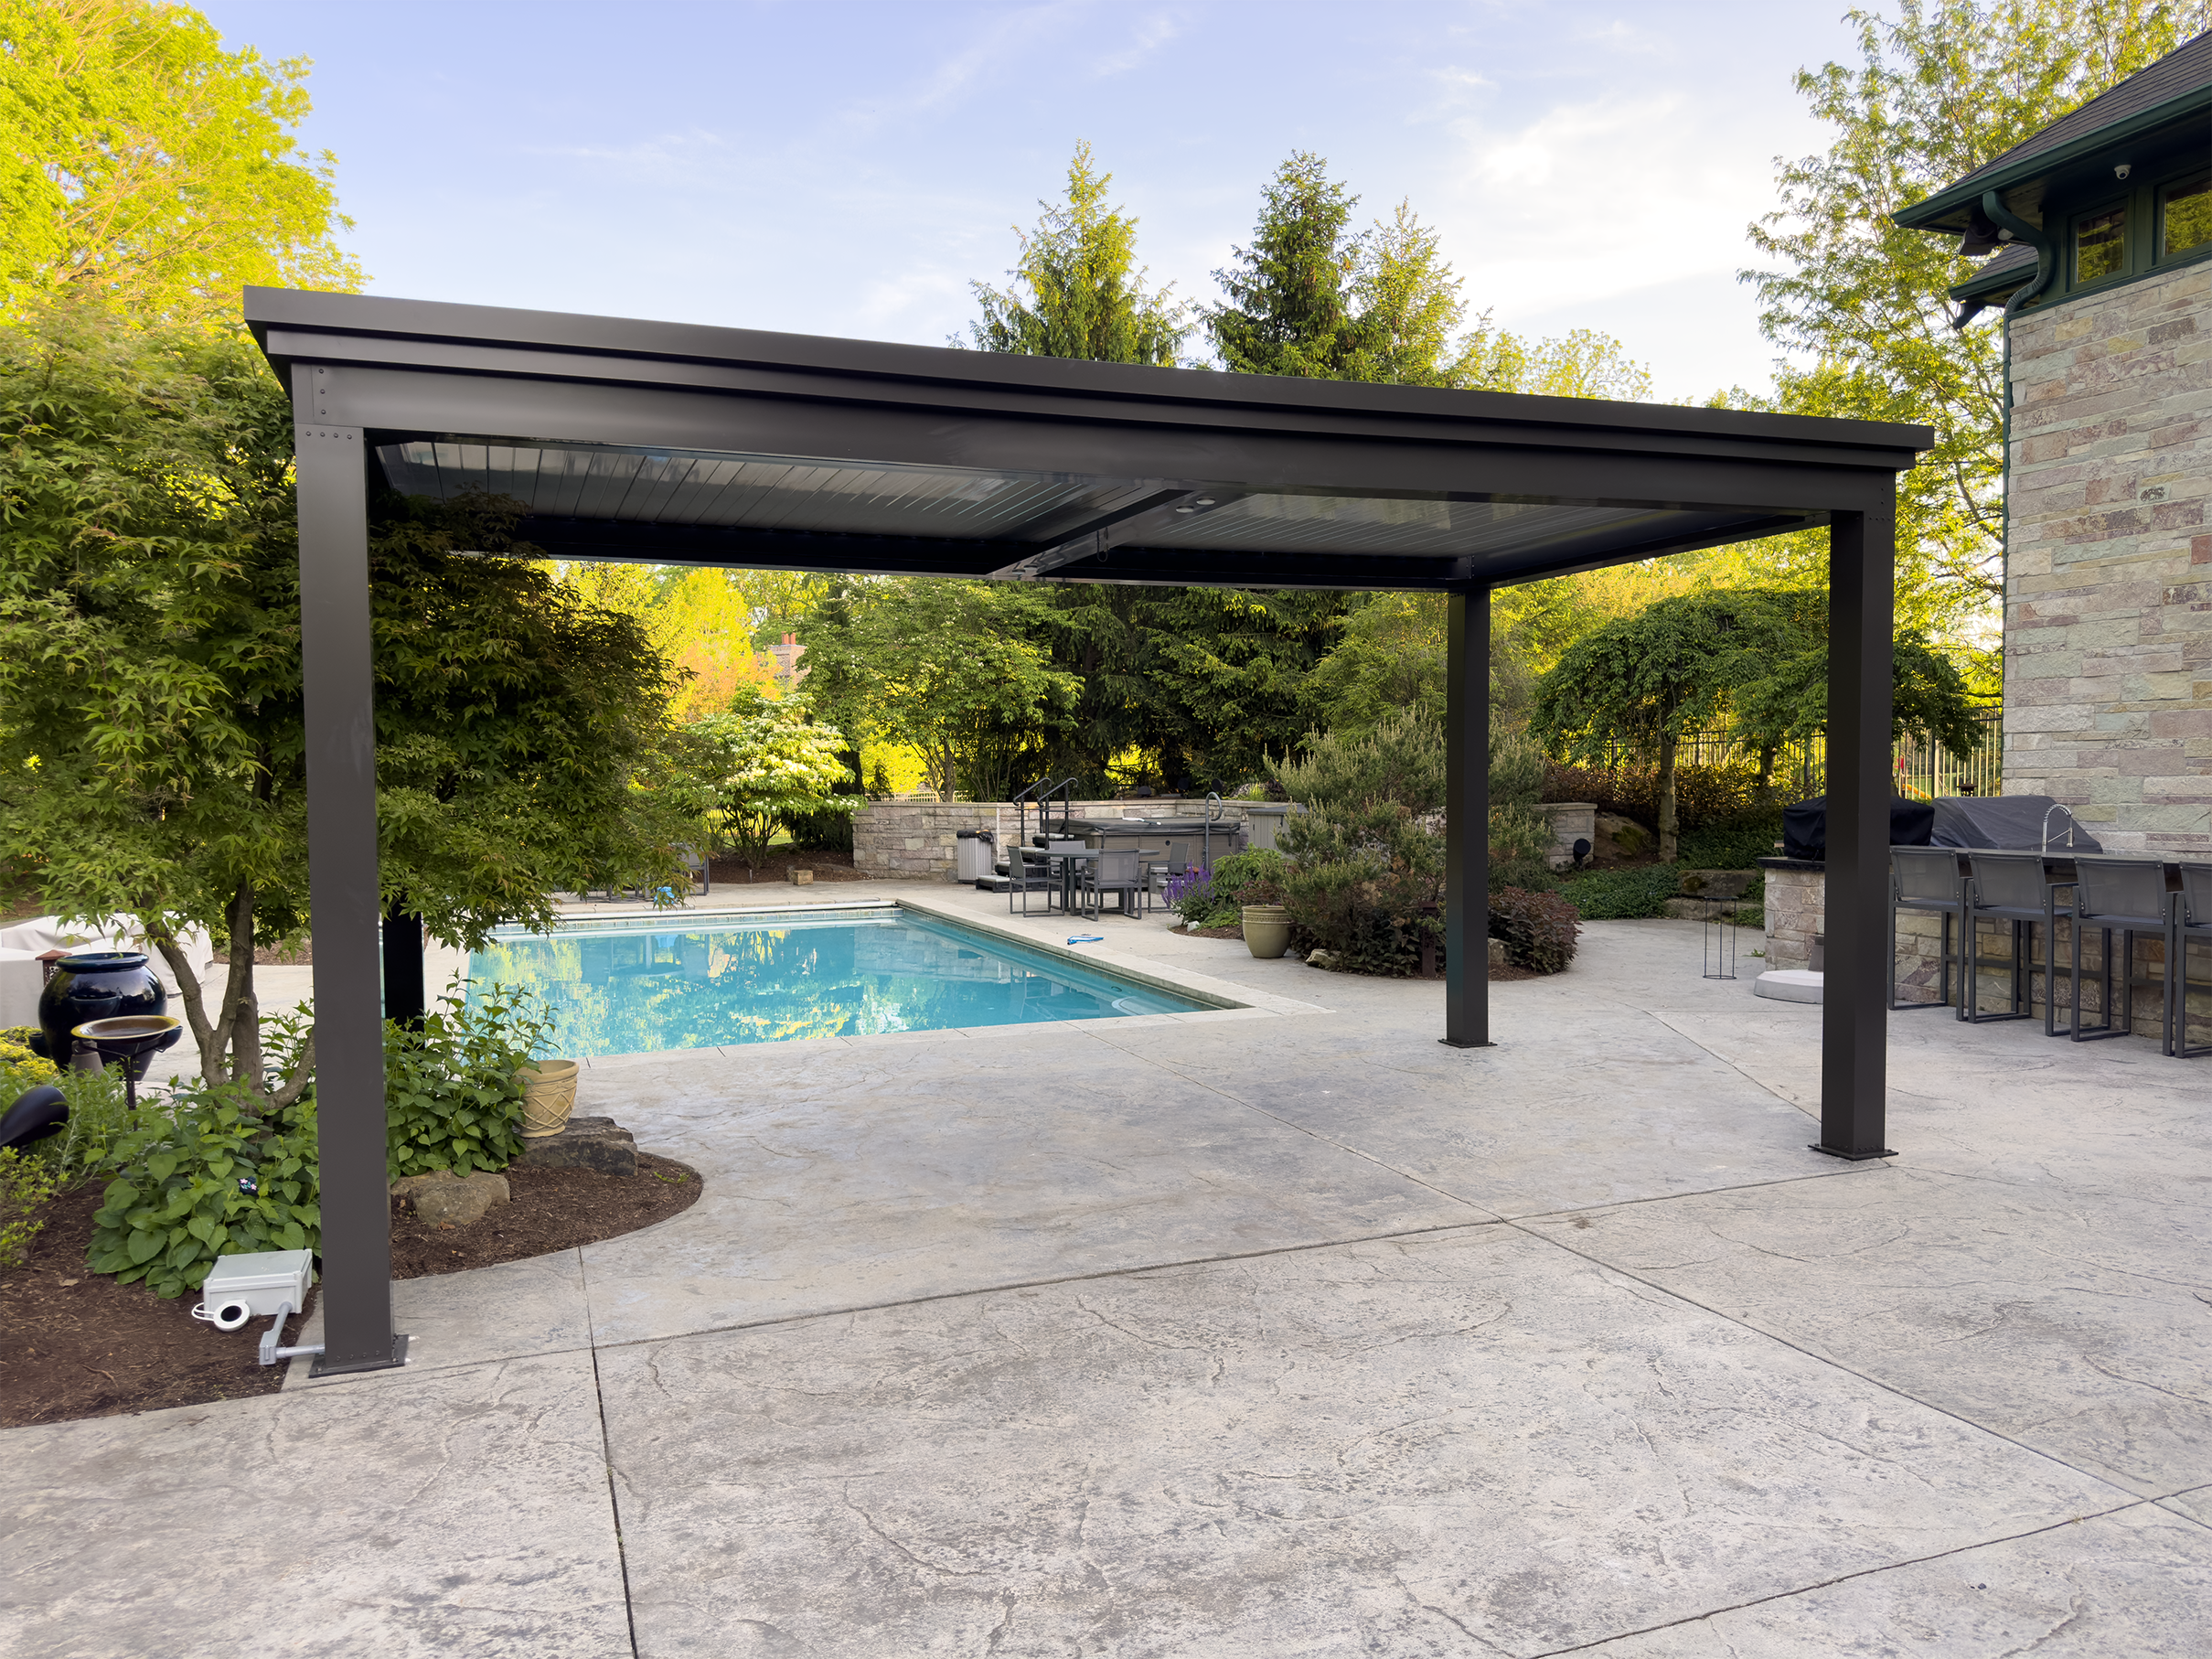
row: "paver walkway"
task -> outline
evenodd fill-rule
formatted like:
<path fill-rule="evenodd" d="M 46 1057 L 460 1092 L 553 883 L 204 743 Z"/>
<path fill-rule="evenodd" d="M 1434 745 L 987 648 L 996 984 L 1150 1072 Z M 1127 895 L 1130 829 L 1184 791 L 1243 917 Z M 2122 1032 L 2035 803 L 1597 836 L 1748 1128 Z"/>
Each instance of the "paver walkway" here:
<path fill-rule="evenodd" d="M 580 1101 L 706 1173 L 700 1203 L 654 1231 L 546 1258 L 397 1287 L 412 1366 L 262 1398 L 6 1433 L 5 1654 L 1267 1655 L 2141 1655 L 2212 1651 L 2212 1259 L 2210 1071 L 2135 1042 L 2052 1044 L 2036 1026 L 1893 1018 L 1891 1163 L 1847 1167 L 1811 1153 L 1819 1011 L 1753 999 L 1749 983 L 1701 980 L 1695 924 L 1592 924 L 1570 974 L 1493 988 L 1498 1049 L 1443 1048 L 1439 986 L 1343 978 L 1108 918 L 1106 955 L 1247 988 L 1256 1011 L 759 1047 L 594 1062 Z M 895 890 L 1004 923 L 1003 903 L 937 886 Z"/>

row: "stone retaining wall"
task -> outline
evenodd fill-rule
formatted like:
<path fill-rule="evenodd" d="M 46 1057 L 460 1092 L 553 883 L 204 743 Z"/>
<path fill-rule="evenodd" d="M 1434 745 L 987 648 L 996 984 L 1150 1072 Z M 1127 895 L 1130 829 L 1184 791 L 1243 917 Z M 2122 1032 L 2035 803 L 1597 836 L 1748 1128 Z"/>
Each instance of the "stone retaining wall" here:
<path fill-rule="evenodd" d="M 1537 809 L 1550 823 L 1553 845 L 1549 862 L 1557 869 L 1572 864 L 1574 842 L 1578 839 L 1589 841 L 1594 851 L 1596 843 L 1596 805 L 1587 802 L 1542 803 Z"/>
<path fill-rule="evenodd" d="M 887 879 L 956 880 L 957 830 L 992 829 L 1002 854 L 1017 832 L 1018 809 L 1010 803 L 895 799 L 871 802 L 854 817 L 854 866 L 860 872 Z M 1208 806 L 1203 800 L 1156 799 L 1074 802 L 1069 816 L 1078 819 L 1105 819 L 1127 817 L 1201 817 Z M 1246 802 L 1224 801 L 1213 804 L 1218 819 L 1236 828 L 1244 823 Z M 1025 817 L 1033 832 L 1039 818 L 1032 808 Z"/>

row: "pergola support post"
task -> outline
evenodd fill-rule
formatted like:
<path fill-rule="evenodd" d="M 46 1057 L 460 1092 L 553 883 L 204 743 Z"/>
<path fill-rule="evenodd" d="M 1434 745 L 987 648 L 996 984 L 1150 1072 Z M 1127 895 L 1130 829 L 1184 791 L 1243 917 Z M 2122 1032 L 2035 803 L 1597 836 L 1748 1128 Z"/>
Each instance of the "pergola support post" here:
<path fill-rule="evenodd" d="M 385 1017 L 420 1030 L 426 1011 L 426 993 L 423 971 L 423 933 L 422 918 L 407 910 L 403 904 L 396 904 L 386 912 L 382 924 L 382 1001 Z"/>
<path fill-rule="evenodd" d="M 1829 625 L 1830 648 L 1821 1138 L 1814 1150 L 1854 1161 L 1896 1155 L 1886 1148 L 1886 1093 L 1891 762 L 1895 502 L 1886 490 L 1863 511 L 1837 512 L 1832 518 Z"/>
<path fill-rule="evenodd" d="M 1490 633 L 1490 591 L 1480 587 L 1450 594 L 1447 675 L 1446 937 L 1446 1044 L 1461 1048 L 1491 1047 L 1488 1017 L 1488 878 Z"/>
<path fill-rule="evenodd" d="M 302 421 L 295 427 L 310 882 L 322 1226 L 324 1344 L 313 1368 L 316 1375 L 385 1368 L 404 1363 L 407 1339 L 392 1332 L 387 1159 L 374 716 L 367 512 L 367 460 L 362 429 Z M 294 408 L 303 417 L 315 410 L 315 369 L 295 369 Z"/>

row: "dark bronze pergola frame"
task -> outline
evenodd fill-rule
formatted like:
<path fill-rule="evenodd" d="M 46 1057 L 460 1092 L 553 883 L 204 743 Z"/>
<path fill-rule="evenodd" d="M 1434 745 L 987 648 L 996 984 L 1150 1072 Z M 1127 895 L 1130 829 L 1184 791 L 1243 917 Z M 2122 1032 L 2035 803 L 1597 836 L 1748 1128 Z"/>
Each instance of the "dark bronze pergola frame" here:
<path fill-rule="evenodd" d="M 373 472 L 411 491 L 494 487 L 527 501 L 521 536 L 562 558 L 1057 581 L 1437 591 L 1450 594 L 1446 1044 L 1489 1046 L 1485 937 L 1487 783 L 1490 589 L 1500 585 L 1824 524 L 1831 530 L 1828 884 L 1820 1151 L 1852 1160 L 1884 1156 L 1894 481 L 1933 440 L 1927 427 L 1711 410 L 1149 369 L 657 323 L 274 289 L 247 289 L 245 316 L 294 401 L 296 432 L 322 1181 L 326 1373 L 384 1368 L 405 1358 L 390 1312 L 367 506 Z"/>

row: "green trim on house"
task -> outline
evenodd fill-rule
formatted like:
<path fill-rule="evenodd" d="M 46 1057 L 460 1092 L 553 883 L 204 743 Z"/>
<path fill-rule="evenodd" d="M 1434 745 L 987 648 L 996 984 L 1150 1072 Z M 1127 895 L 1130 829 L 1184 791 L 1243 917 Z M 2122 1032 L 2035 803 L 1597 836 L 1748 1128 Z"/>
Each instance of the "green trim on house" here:
<path fill-rule="evenodd" d="M 2012 164 L 1963 180 L 1893 215 L 1893 222 L 1908 229 L 1962 229 L 1970 213 L 1988 189 L 2008 191 L 2059 172 L 2115 144 L 2154 133 L 2163 126 L 2184 124 L 2187 117 L 2201 111 L 2212 112 L 2212 83 L 2091 131 L 2068 143 L 2025 157 Z"/>

